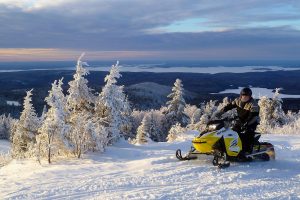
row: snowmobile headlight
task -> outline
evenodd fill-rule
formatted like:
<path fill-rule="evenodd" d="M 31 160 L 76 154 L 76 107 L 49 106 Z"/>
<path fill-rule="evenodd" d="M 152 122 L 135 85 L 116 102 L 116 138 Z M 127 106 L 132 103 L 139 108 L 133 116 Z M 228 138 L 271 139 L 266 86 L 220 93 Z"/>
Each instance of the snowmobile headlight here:
<path fill-rule="evenodd" d="M 216 124 L 213 124 L 209 125 L 208 129 L 209 127 L 209 130 L 214 130 L 218 127 L 217 126 Z"/>

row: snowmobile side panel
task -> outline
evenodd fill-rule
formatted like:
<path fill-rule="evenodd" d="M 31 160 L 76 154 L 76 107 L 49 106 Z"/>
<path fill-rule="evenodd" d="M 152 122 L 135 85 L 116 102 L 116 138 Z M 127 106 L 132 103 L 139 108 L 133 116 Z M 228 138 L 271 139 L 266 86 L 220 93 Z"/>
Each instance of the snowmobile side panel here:
<path fill-rule="evenodd" d="M 235 157 L 239 154 L 242 149 L 242 144 L 241 140 L 239 136 L 236 132 L 229 130 L 228 132 L 227 130 L 225 134 L 224 132 L 224 139 L 226 151 L 229 156 Z"/>
<path fill-rule="evenodd" d="M 214 151 L 213 147 L 223 136 L 225 143 L 225 147 L 227 155 L 231 156 L 236 157 L 242 149 L 242 143 L 237 133 L 231 130 L 223 129 L 219 129 L 221 130 L 206 133 L 202 135 L 200 136 L 202 137 L 196 137 L 192 142 L 195 149 L 201 153 L 210 153 Z"/>
<path fill-rule="evenodd" d="M 212 132 L 205 134 L 200 137 L 196 137 L 192 142 L 193 145 L 196 150 L 201 153 L 211 153 L 213 150 L 213 146 L 220 138 L 220 136 L 216 136 L 217 131 L 216 133 L 215 131 L 213 132 Z"/>

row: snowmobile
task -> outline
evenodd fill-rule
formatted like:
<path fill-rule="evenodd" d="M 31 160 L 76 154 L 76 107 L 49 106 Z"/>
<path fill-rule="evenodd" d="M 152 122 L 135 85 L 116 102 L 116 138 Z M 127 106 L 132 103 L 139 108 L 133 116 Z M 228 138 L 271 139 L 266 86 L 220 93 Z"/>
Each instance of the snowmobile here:
<path fill-rule="evenodd" d="M 224 168 L 229 167 L 231 161 L 246 161 L 259 160 L 268 161 L 271 159 L 275 159 L 275 154 L 274 147 L 271 143 L 265 142 L 258 142 L 261 135 L 260 133 L 255 133 L 254 140 L 252 147 L 252 152 L 248 154 L 246 153 L 242 153 L 242 142 L 240 137 L 238 133 L 232 130 L 234 123 L 224 119 L 222 120 L 214 120 L 207 124 L 205 131 L 201 132 L 199 136 L 195 137 L 192 142 L 192 146 L 190 151 L 183 157 L 180 149 L 176 150 L 176 155 L 177 159 L 182 160 L 188 160 L 197 159 L 199 155 L 205 154 L 214 156 L 212 162 L 214 166 L 218 166 L 220 168 Z M 243 132 L 239 133 L 243 135 Z"/>

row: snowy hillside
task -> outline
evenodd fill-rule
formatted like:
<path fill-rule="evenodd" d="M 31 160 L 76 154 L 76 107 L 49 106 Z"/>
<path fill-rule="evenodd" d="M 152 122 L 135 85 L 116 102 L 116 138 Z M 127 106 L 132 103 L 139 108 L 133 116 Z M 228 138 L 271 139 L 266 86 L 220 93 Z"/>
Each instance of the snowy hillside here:
<path fill-rule="evenodd" d="M 121 141 L 110 147 L 102 154 L 97 153 L 84 155 L 84 159 L 74 159 L 56 162 L 49 165 L 45 162 L 40 165 L 33 160 L 19 161 L 15 160 L 0 169 L 0 199 L 104 199 L 233 199 L 257 199 L 261 198 L 272 199 L 300 199 L 300 136 L 274 135 L 263 135 L 263 140 L 273 143 L 275 147 L 277 160 L 268 162 L 234 163 L 228 168 L 221 170 L 211 165 L 211 157 L 204 157 L 200 160 L 178 162 L 174 155 L 176 149 L 189 150 L 192 135 L 187 140 L 173 143 L 151 143 L 139 146 L 131 145 L 125 141 Z M 3 144 L 0 148 L 8 148 Z"/>
<path fill-rule="evenodd" d="M 143 82 L 137 84 L 131 85 L 127 87 L 125 89 L 128 94 L 130 94 L 129 97 L 132 102 L 135 102 L 135 107 L 138 108 L 146 109 L 153 108 L 159 108 L 167 102 L 168 98 L 167 99 L 168 94 L 170 94 L 172 90 L 172 87 L 155 83 L 153 82 Z M 198 95 L 194 93 L 186 90 L 185 89 L 185 93 L 184 97 L 189 100 L 194 98 Z"/>

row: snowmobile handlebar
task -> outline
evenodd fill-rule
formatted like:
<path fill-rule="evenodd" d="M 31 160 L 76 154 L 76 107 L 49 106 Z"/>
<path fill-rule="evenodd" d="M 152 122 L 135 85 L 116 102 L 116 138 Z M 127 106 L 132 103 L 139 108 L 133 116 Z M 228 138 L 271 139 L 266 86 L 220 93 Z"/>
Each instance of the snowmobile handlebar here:
<path fill-rule="evenodd" d="M 215 127 L 214 130 L 218 130 L 224 127 L 227 128 L 231 128 L 237 124 L 238 122 L 239 124 L 239 120 L 235 119 L 223 118 L 224 119 L 213 120 L 209 121 L 206 126 L 208 130 L 210 130 L 212 129 L 208 127 L 213 127 L 213 126 Z"/>

